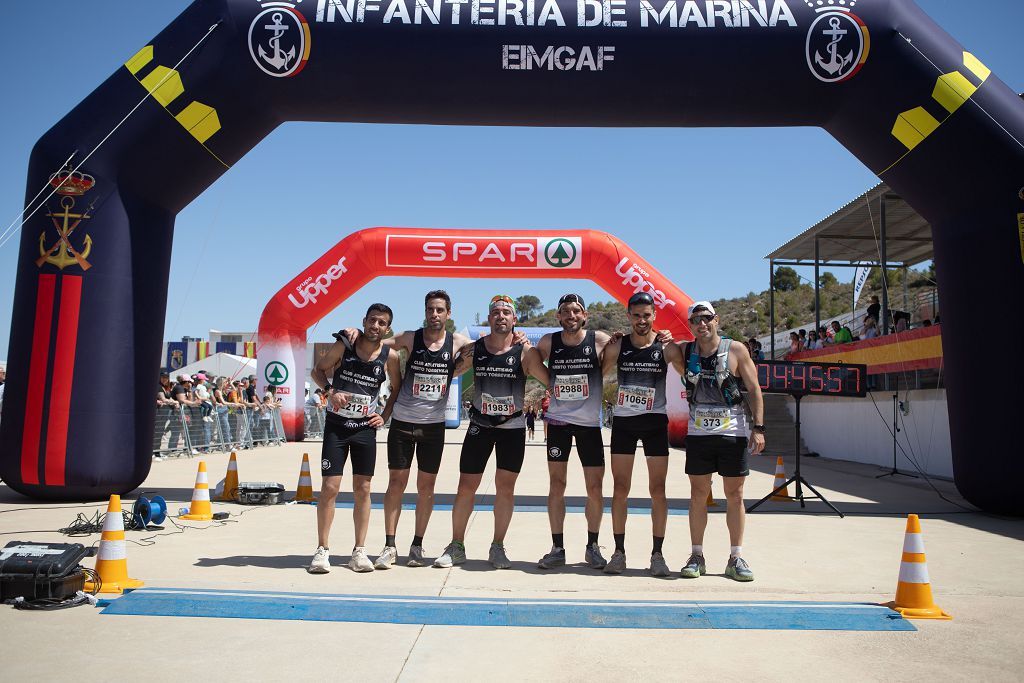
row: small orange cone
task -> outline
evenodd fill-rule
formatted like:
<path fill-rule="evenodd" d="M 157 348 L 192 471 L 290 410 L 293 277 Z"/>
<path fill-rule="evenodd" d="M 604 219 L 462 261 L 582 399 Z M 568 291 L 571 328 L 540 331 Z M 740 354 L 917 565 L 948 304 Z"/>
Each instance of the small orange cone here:
<path fill-rule="evenodd" d="M 907 519 L 905 538 L 895 600 L 885 605 L 900 613 L 906 618 L 933 619 L 949 620 L 953 618 L 934 604 L 926 562 L 924 544 L 918 515 L 910 514 Z"/>
<path fill-rule="evenodd" d="M 707 496 L 706 507 L 715 507 L 719 505 L 715 500 L 713 496 L 712 490 L 713 489 L 709 488 L 708 497 Z M 711 483 L 713 484 L 713 479 Z"/>
<path fill-rule="evenodd" d="M 236 453 L 232 451 L 230 457 L 225 477 L 223 483 L 223 488 L 220 494 L 215 497 L 215 501 L 236 501 L 238 498 L 238 484 L 239 486 Z"/>
<path fill-rule="evenodd" d="M 183 519 L 199 521 L 207 521 L 212 520 L 212 509 L 210 501 L 208 477 L 205 461 L 200 461 L 198 467 L 197 477 L 188 514 L 179 516 Z"/>
<path fill-rule="evenodd" d="M 315 503 L 316 501 L 313 492 L 310 468 L 308 453 L 304 453 L 294 502 L 307 503 Z"/>
<path fill-rule="evenodd" d="M 775 477 L 772 491 L 786 483 L 787 479 L 784 466 L 784 461 L 782 456 L 778 456 L 776 464 Z M 793 498 L 789 494 L 787 485 L 769 498 L 771 500 L 793 502 Z"/>
<path fill-rule="evenodd" d="M 91 581 L 85 582 L 85 590 L 93 591 L 98 588 L 100 593 L 121 593 L 125 589 L 137 588 L 144 585 L 143 581 L 128 577 L 125 535 L 121 504 L 119 495 L 111 495 L 104 520 L 95 569 L 100 579 L 100 586 Z"/>

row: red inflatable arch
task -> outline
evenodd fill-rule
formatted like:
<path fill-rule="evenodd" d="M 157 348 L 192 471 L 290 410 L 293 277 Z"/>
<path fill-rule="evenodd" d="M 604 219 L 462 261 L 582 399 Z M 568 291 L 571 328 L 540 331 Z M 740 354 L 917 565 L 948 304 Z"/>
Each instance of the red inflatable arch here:
<path fill-rule="evenodd" d="M 375 277 L 384 275 L 430 277 L 590 279 L 623 304 L 636 292 L 645 291 L 651 293 L 659 310 L 658 327 L 670 330 L 677 340 L 692 339 L 686 320 L 686 310 L 693 300 L 616 237 L 593 230 L 571 230 L 511 231 L 375 227 L 351 233 L 283 287 L 266 305 L 260 320 L 258 342 L 258 376 L 262 387 L 272 383 L 281 388 L 282 415 L 288 440 L 301 440 L 303 435 L 302 392 L 308 371 L 306 364 L 306 331 Z"/>

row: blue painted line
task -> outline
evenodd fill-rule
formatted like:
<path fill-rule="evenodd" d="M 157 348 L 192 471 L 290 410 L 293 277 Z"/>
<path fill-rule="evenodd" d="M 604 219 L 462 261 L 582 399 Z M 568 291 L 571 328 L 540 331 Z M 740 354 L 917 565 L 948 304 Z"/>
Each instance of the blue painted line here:
<path fill-rule="evenodd" d="M 916 631 L 915 626 L 887 607 L 868 603 L 786 602 L 647 601 L 478 598 L 456 598 L 429 596 L 385 596 L 159 588 L 140 588 L 110 601 L 101 614 L 115 615 L 172 616 L 433 625 L 659 629 L 827 630 L 839 631 Z"/>
<path fill-rule="evenodd" d="M 543 505 L 515 505 L 514 512 L 520 513 L 547 513 L 547 507 Z M 650 508 L 636 507 L 628 507 L 628 514 L 640 514 L 645 515 L 650 514 Z M 354 502 L 337 500 L 335 504 L 335 509 L 353 509 Z M 688 516 L 688 509 L 669 508 L 668 516 Z M 584 514 L 585 510 L 584 506 L 566 506 L 566 513 L 571 514 Z M 476 504 L 474 510 L 489 512 L 493 511 L 493 504 Z M 449 504 L 434 504 L 433 511 L 451 511 L 453 506 Z M 415 511 L 415 503 L 403 503 L 402 511 Z M 371 503 L 371 508 L 375 510 L 383 510 L 383 503 Z M 605 514 L 611 514 L 611 506 L 605 506 L 604 510 Z"/>

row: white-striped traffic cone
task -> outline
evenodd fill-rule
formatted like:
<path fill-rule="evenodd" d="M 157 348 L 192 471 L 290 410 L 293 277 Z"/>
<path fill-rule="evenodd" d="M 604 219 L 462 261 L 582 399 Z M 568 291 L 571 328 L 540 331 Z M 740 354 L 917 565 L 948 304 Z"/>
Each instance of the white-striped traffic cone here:
<path fill-rule="evenodd" d="M 934 603 L 928 574 L 923 537 L 918 514 L 909 514 L 907 521 L 902 557 L 895 600 L 886 605 L 908 618 L 933 619 L 950 620 L 952 616 L 944 612 Z"/>
<path fill-rule="evenodd" d="M 316 499 L 313 492 L 310 468 L 308 453 L 304 453 L 294 502 L 305 503 L 315 503 Z"/>
<path fill-rule="evenodd" d="M 239 485 L 236 453 L 232 451 L 230 457 L 225 477 L 223 481 L 223 489 L 216 495 L 214 499 L 219 502 L 234 501 L 238 500 L 238 485 Z"/>
<path fill-rule="evenodd" d="M 775 476 L 772 490 L 784 485 L 787 480 L 784 465 L 784 461 L 782 456 L 777 456 Z M 787 485 L 770 497 L 770 500 L 793 502 L 793 498 L 789 494 Z"/>
<path fill-rule="evenodd" d="M 715 500 L 713 496 L 712 488 L 710 486 L 707 497 L 706 504 L 707 507 L 715 507 L 719 505 Z M 713 480 L 712 478 L 711 484 L 713 484 Z"/>
<path fill-rule="evenodd" d="M 205 461 L 200 461 L 198 465 L 198 469 L 196 481 L 188 514 L 179 516 L 183 519 L 199 521 L 208 521 L 212 520 L 212 509 L 210 501 L 208 475 Z"/>
<path fill-rule="evenodd" d="M 128 577 L 125 534 L 121 505 L 119 495 L 111 495 L 103 525 L 95 569 L 99 577 L 99 587 L 92 581 L 86 581 L 85 590 L 103 593 L 120 593 L 127 589 L 137 588 L 145 584 L 142 581 Z"/>

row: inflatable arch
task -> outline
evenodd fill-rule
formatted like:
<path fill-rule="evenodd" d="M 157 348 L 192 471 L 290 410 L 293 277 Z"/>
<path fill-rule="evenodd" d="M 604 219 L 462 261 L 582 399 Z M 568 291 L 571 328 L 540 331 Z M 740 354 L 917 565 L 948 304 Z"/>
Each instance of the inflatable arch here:
<path fill-rule="evenodd" d="M 303 386 L 308 374 L 306 363 L 306 331 L 375 277 L 384 275 L 432 277 L 591 279 L 623 304 L 636 292 L 650 292 L 658 309 L 658 327 L 670 330 L 676 339 L 692 339 L 686 320 L 686 311 L 693 300 L 622 242 L 609 234 L 587 230 L 538 231 L 448 230 L 379 227 L 362 230 L 348 235 L 279 291 L 266 306 L 260 320 L 258 336 L 258 382 L 279 387 L 285 433 L 289 440 L 303 439 Z M 396 321 L 404 330 L 411 325 Z"/>
<path fill-rule="evenodd" d="M 175 215 L 280 123 L 291 120 L 558 126 L 822 126 L 931 222 L 943 309 L 943 340 L 956 486 L 968 500 L 990 511 L 1024 513 L 1015 485 L 1024 477 L 1024 464 L 997 414 L 1010 408 L 1009 393 L 1024 385 L 1024 364 L 995 357 L 987 377 L 979 378 L 980 353 L 993 345 L 988 304 L 996 292 L 1024 292 L 1024 101 L 908 0 L 231 0 L 198 0 L 44 135 L 33 151 L 28 170 L 28 217 L 22 230 L 9 359 L 16 369 L 6 389 L 0 433 L 0 477 L 17 491 L 39 498 L 94 498 L 129 490 L 144 480 L 150 465 L 153 379 L 158 367 Z M 91 377 L 116 375 L 134 394 L 123 404 L 96 403 Z M 1010 314 L 997 323 L 1001 339 L 1024 339 L 1022 317 Z M 671 245 L 682 255 L 688 238 Z"/>

